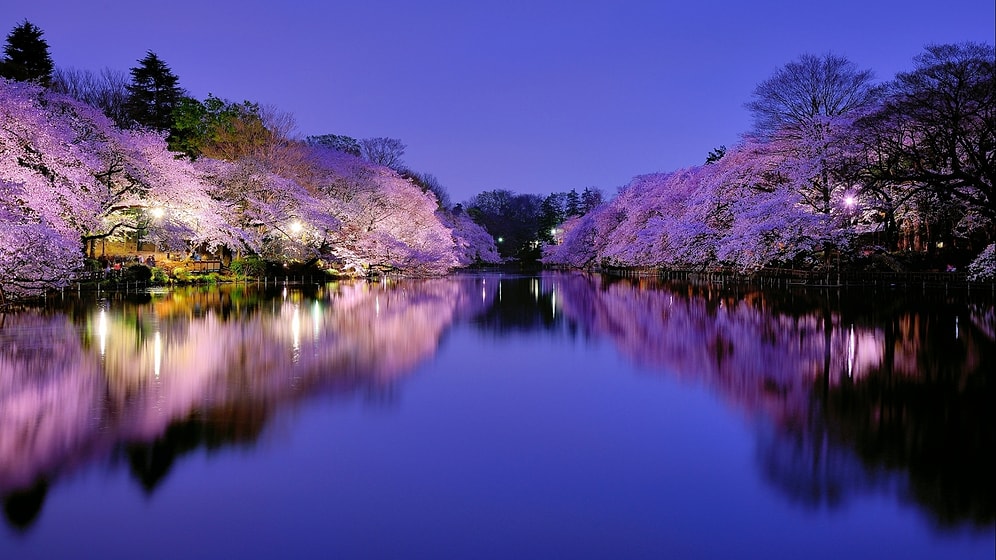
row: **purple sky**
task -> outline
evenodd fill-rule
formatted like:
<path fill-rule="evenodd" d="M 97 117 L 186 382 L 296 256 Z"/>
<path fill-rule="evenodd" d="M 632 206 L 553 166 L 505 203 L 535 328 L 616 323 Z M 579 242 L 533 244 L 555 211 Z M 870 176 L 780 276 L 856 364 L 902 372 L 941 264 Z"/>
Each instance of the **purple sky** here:
<path fill-rule="evenodd" d="M 872 0 L 711 2 L 546 0 L 313 0 L 172 0 L 161 2 L 106 0 L 0 0 L 0 30 L 5 34 L 24 18 L 43 28 L 56 66 L 98 70 L 104 67 L 126 71 L 150 49 L 164 59 L 194 96 L 258 101 L 294 115 L 301 135 L 336 133 L 357 137 L 388 136 L 402 139 L 409 146 L 404 159 L 411 168 L 436 175 L 458 203 L 481 191 L 499 188 L 542 194 L 596 185 L 610 195 L 638 174 L 701 164 L 711 148 L 734 144 L 751 123 L 744 105 L 756 84 L 802 53 L 838 53 L 885 79 L 912 67 L 912 59 L 928 43 L 996 41 L 996 10 L 993 0 Z"/>

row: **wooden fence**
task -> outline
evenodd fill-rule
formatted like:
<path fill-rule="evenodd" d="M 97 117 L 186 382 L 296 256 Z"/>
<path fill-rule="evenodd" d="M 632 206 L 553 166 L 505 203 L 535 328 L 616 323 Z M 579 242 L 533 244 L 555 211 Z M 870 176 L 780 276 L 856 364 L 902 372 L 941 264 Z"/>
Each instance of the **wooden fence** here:
<path fill-rule="evenodd" d="M 603 269 L 598 272 L 616 276 L 633 277 L 652 277 L 716 283 L 752 283 L 775 286 L 850 287 L 870 286 L 920 289 L 937 288 L 961 288 L 970 290 L 981 289 L 996 291 L 996 281 L 980 282 L 969 280 L 966 273 L 960 272 L 879 272 L 857 271 L 816 271 L 785 269 L 765 269 L 749 273 L 741 273 L 732 269 L 712 268 L 696 270 L 679 269 L 635 268 L 631 269 Z"/>

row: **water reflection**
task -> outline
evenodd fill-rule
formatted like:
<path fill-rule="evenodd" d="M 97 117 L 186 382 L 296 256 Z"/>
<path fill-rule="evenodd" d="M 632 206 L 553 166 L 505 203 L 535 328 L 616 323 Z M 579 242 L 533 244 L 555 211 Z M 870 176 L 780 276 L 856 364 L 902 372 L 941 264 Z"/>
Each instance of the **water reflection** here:
<path fill-rule="evenodd" d="M 389 394 L 393 381 L 433 354 L 444 329 L 462 313 L 472 313 L 483 304 L 461 283 L 435 279 L 394 286 L 367 283 L 335 284 L 307 294 L 299 290 L 259 290 L 243 287 L 179 290 L 154 296 L 142 295 L 90 303 L 72 301 L 65 313 L 39 309 L 3 315 L 0 331 L 0 495 L 4 495 L 8 518 L 14 526 L 25 526 L 33 517 L 31 504 L 44 498 L 47 483 L 85 463 L 108 457 L 124 457 L 138 481 L 150 493 L 166 475 L 176 457 L 196 448 L 255 442 L 275 408 L 317 392 Z"/>
<path fill-rule="evenodd" d="M 592 336 L 608 337 L 632 359 L 670 375 L 708 385 L 757 421 L 759 458 L 765 478 L 791 499 L 813 507 L 841 505 L 851 496 L 875 490 L 925 507 L 938 525 L 974 524 L 983 528 L 996 520 L 992 477 L 996 439 L 993 408 L 994 328 L 996 321 L 991 303 L 968 308 L 940 294 L 771 292 L 732 287 L 681 285 L 575 277 L 563 283 L 564 314 L 577 319 Z"/>
<path fill-rule="evenodd" d="M 306 289 L 233 286 L 133 295 L 95 302 L 69 300 L 59 309 L 36 309 L 0 316 L 0 490 L 10 526 L 26 529 L 36 517 L 53 482 L 82 465 L 103 461 L 125 465 L 144 490 L 152 494 L 184 454 L 199 449 L 254 445 L 277 410 L 316 394 L 356 394 L 375 399 L 391 399 L 399 379 L 432 358 L 447 329 L 463 320 L 494 336 L 542 332 L 575 339 L 608 340 L 627 359 L 650 371 L 706 387 L 739 410 L 755 425 L 757 457 L 761 475 L 788 499 L 809 507 L 838 507 L 856 495 L 885 494 L 928 511 L 939 526 L 988 526 L 995 520 L 992 477 L 994 445 L 993 381 L 996 318 L 991 301 L 969 306 L 941 295 L 908 297 L 895 293 L 781 292 L 569 274 L 536 277 L 478 276 L 404 282 L 340 283 Z"/>
<path fill-rule="evenodd" d="M 967 307 L 941 294 L 805 292 L 783 293 L 736 287 L 699 286 L 575 276 L 560 282 L 565 315 L 577 321 L 592 336 L 610 338 L 618 349 L 633 360 L 671 376 L 705 384 L 753 418 L 758 431 L 758 455 L 765 478 L 792 500 L 814 507 L 840 505 L 853 495 L 879 491 L 925 507 L 938 525 L 974 524 L 984 528 L 996 519 L 992 476 L 996 438 L 993 407 L 996 346 L 993 335 L 996 325 L 992 303 Z"/>

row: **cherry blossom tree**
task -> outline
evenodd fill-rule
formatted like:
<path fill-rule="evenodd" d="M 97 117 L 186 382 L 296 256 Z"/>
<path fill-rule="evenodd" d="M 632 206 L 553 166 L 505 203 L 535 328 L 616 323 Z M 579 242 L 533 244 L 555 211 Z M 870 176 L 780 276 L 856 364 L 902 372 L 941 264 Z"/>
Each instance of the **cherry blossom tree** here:
<path fill-rule="evenodd" d="M 556 245 L 549 245 L 545 247 L 542 261 L 548 264 L 565 266 L 575 268 L 587 268 L 601 264 L 608 259 L 604 255 L 604 250 L 615 229 L 626 217 L 625 211 L 618 205 L 615 198 L 611 203 L 600 206 L 587 214 L 570 218 L 562 224 L 563 234 L 563 243 Z"/>
<path fill-rule="evenodd" d="M 18 298 L 36 295 L 50 289 L 55 289 L 66 286 L 83 263 L 78 240 L 64 236 L 25 204 L 26 197 L 23 186 L 0 179 L 0 309 L 7 305 L 9 297 Z"/>
<path fill-rule="evenodd" d="M 498 252 L 494 239 L 490 233 L 471 219 L 469 215 L 460 208 L 450 211 L 441 209 L 437 211 L 437 215 L 444 226 L 451 230 L 456 252 L 456 258 L 460 265 L 465 266 L 482 263 L 494 264 L 500 263 L 502 259 Z"/>
<path fill-rule="evenodd" d="M 814 212 L 786 175 L 787 157 L 769 143 L 745 142 L 711 164 L 672 172 L 638 176 L 611 201 L 579 219 L 564 224 L 564 244 L 547 248 L 544 261 L 548 263 L 575 266 L 604 265 L 630 267 L 701 267 L 714 263 L 749 272 L 769 265 L 790 262 L 801 256 L 825 251 L 828 246 L 846 246 L 848 231 L 836 216 Z"/>
<path fill-rule="evenodd" d="M 190 241 L 226 243 L 238 237 L 238 232 L 220 219 L 217 201 L 207 196 L 203 180 L 187 162 L 175 158 L 167 149 L 161 134 L 142 131 L 122 131 L 97 109 L 69 97 L 28 84 L 0 81 L 0 177 L 11 194 L 6 214 L 16 228 L 32 225 L 31 239 L 40 239 L 42 230 L 62 237 L 62 241 L 38 241 L 38 246 L 64 255 L 60 260 L 71 265 L 80 259 L 65 257 L 66 247 L 75 246 L 78 253 L 83 244 L 116 236 L 145 226 L 153 238 L 173 247 Z M 53 260 L 41 254 L 31 261 L 30 253 L 17 258 L 17 270 L 32 271 L 29 276 L 37 279 L 40 269 L 63 275 L 57 282 L 64 283 L 71 278 L 66 267 L 39 267 L 42 260 Z M 24 275 L 12 268 L 5 270 L 9 277 Z M 42 289 L 50 280 L 29 285 Z"/>
<path fill-rule="evenodd" d="M 378 270 L 389 271 L 394 270 L 425 274 L 445 272 L 459 265 L 452 233 L 435 214 L 438 207 L 434 194 L 426 193 L 391 169 L 369 163 L 343 152 L 315 147 L 312 153 L 315 185 L 321 195 L 330 199 L 334 214 L 341 224 L 331 239 L 332 249 L 345 269 L 363 271 Z"/>

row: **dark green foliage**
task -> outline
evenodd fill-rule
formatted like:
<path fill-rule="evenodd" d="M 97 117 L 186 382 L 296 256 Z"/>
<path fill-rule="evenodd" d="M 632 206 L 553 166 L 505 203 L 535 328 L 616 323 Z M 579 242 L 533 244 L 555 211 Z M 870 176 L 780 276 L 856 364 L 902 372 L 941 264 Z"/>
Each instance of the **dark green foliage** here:
<path fill-rule="evenodd" d="M 260 110 L 258 104 L 247 101 L 236 103 L 217 98 L 209 94 L 208 98 L 202 102 L 184 95 L 178 101 L 172 113 L 172 125 L 167 142 L 170 150 L 183 153 L 193 158 L 203 155 L 225 159 L 232 155 L 231 145 L 246 129 L 243 125 L 248 122 L 261 123 Z"/>
<path fill-rule="evenodd" d="M 132 80 L 127 87 L 129 98 L 126 105 L 128 114 L 132 120 L 139 125 L 161 131 L 171 130 L 173 123 L 173 112 L 182 98 L 182 91 L 178 84 L 178 78 L 162 60 L 153 51 L 148 51 L 145 57 L 139 61 L 139 66 L 130 69 Z"/>
<path fill-rule="evenodd" d="M 153 274 L 150 268 L 143 264 L 133 264 L 128 266 L 123 276 L 123 280 L 128 281 L 138 281 L 147 282 L 152 279 Z"/>
<path fill-rule="evenodd" d="M 8 34 L 4 48 L 4 58 L 0 63 L 0 76 L 17 81 L 35 82 L 47 87 L 51 82 L 54 65 L 49 53 L 48 43 L 42 38 L 43 31 L 25 19 Z"/>
<path fill-rule="evenodd" d="M 266 272 L 267 266 L 265 261 L 258 257 L 249 256 L 245 258 L 232 260 L 229 266 L 232 273 L 237 276 L 246 277 L 256 277 L 263 276 Z"/>
<path fill-rule="evenodd" d="M 167 141 L 168 147 L 171 151 L 183 153 L 194 159 L 201 154 L 204 143 L 206 139 L 208 126 L 207 119 L 207 112 L 204 104 L 194 98 L 183 96 L 177 102 L 173 110 L 173 122 Z"/>
<path fill-rule="evenodd" d="M 159 267 L 153 267 L 151 270 L 151 279 L 152 283 L 160 285 L 168 283 L 169 279 L 168 273 L 163 269 Z"/>

